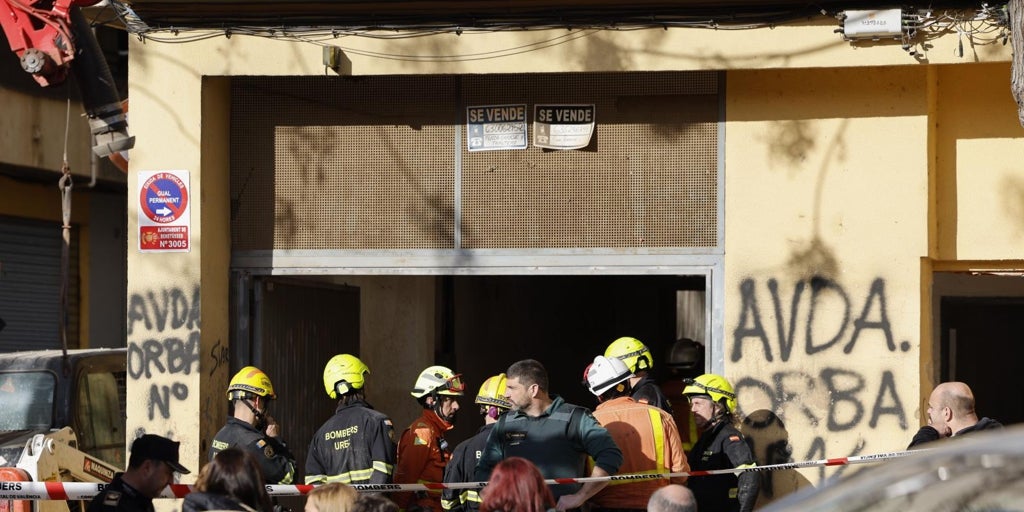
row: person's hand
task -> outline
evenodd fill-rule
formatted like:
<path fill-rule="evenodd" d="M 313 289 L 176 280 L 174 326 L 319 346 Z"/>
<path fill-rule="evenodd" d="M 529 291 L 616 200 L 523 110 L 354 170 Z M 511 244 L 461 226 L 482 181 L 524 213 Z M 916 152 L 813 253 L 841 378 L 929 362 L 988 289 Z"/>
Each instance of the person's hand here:
<path fill-rule="evenodd" d="M 267 414 L 265 417 L 267 424 L 265 431 L 268 436 L 276 438 L 280 436 L 280 427 L 274 418 Z"/>
<path fill-rule="evenodd" d="M 582 506 L 585 500 L 576 494 L 567 494 L 569 495 L 564 495 L 559 498 L 556 508 L 561 511 L 578 508 Z"/>

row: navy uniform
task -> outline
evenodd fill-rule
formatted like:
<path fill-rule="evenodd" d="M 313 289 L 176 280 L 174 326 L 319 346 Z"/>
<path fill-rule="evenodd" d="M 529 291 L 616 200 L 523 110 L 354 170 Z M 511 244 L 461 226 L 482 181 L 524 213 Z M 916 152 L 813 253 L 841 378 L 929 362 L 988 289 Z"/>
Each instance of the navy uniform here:
<path fill-rule="evenodd" d="M 126 483 L 121 478 L 124 473 L 119 473 L 111 483 L 107 485 L 101 493 L 95 497 L 88 505 L 87 512 L 154 512 L 153 500 Z"/>
<path fill-rule="evenodd" d="M 395 447 L 392 421 L 384 414 L 375 410 L 366 401 L 355 399 L 338 406 L 333 416 L 321 426 L 310 442 L 305 468 L 305 484 L 336 482 L 348 484 L 378 484 L 391 482 L 395 463 Z"/>
<path fill-rule="evenodd" d="M 671 415 L 673 411 L 669 401 L 656 381 L 647 374 L 634 386 L 631 396 L 637 402 L 653 406 L 663 410 Z"/>
<path fill-rule="evenodd" d="M 487 439 L 494 424 L 489 424 L 483 426 L 475 435 L 456 446 L 445 469 L 443 483 L 460 483 L 473 481 L 475 469 L 486 445 Z M 442 496 L 442 508 L 447 511 L 454 512 L 475 512 L 479 509 L 481 500 L 478 489 L 444 489 Z"/>
<path fill-rule="evenodd" d="M 295 473 L 295 464 L 294 457 L 283 442 L 267 435 L 246 422 L 233 417 L 228 419 L 227 424 L 214 436 L 209 454 L 210 461 L 219 452 L 230 447 L 236 447 L 250 452 L 258 463 L 265 479 L 268 484 L 290 484 L 294 481 Z"/>
<path fill-rule="evenodd" d="M 758 475 L 751 470 L 738 474 L 726 474 L 703 476 L 689 479 L 688 484 L 693 492 L 701 510 L 728 511 L 751 511 L 756 500 L 759 488 Z M 742 434 L 732 424 L 722 421 L 703 434 L 694 446 L 689 459 L 692 471 L 714 470 L 756 466 L 756 461 L 750 448 Z"/>

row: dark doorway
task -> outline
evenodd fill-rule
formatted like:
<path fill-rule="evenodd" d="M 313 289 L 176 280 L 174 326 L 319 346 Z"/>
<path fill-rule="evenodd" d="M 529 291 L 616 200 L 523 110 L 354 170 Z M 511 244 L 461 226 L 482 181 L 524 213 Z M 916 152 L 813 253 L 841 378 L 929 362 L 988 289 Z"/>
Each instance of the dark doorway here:
<path fill-rule="evenodd" d="M 1004 424 L 1024 422 L 1024 395 L 1018 392 L 1013 379 L 1024 372 L 1024 298 L 991 298 L 943 297 L 941 301 L 941 332 L 942 340 L 941 381 L 962 381 L 970 385 L 975 395 L 977 414 L 997 419 Z"/>
<path fill-rule="evenodd" d="M 359 353 L 359 289 L 354 287 L 283 278 L 260 278 L 254 284 L 254 303 L 253 354 L 257 354 L 256 364 L 270 376 L 279 398 L 271 406 L 270 414 L 280 420 L 287 432 L 285 438 L 290 440 L 289 447 L 296 458 L 296 483 L 303 483 L 309 433 L 315 432 L 334 412 L 336 403 L 323 399 L 324 393 L 322 378 L 323 367 L 330 358 L 339 353 Z"/>

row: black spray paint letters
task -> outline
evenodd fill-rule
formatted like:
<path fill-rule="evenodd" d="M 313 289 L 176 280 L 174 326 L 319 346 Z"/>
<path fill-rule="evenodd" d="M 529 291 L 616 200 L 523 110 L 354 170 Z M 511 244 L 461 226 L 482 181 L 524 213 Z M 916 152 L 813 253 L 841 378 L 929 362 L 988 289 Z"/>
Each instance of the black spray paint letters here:
<path fill-rule="evenodd" d="M 184 327 L 190 330 L 200 328 L 200 299 L 199 288 L 195 287 L 189 299 L 188 294 L 179 288 L 164 289 L 158 292 L 149 291 L 144 294 L 132 294 L 129 299 L 128 314 L 128 336 L 134 333 L 137 323 L 141 322 L 147 331 L 163 332 L 168 329 L 175 330 Z"/>
<path fill-rule="evenodd" d="M 776 372 L 772 375 L 771 384 L 752 377 L 746 377 L 737 382 L 736 389 L 737 395 L 743 397 L 763 396 L 771 403 L 771 410 L 780 413 L 788 406 L 798 407 L 800 415 L 806 418 L 811 425 L 819 426 L 823 419 L 828 432 L 841 432 L 853 430 L 864 420 L 866 412 L 870 409 L 869 428 L 875 428 L 883 416 L 892 416 L 902 430 L 907 430 L 907 419 L 904 404 L 897 391 L 893 371 L 884 370 L 877 390 L 867 390 L 866 379 L 860 374 L 853 371 L 835 368 L 823 368 L 817 376 L 801 371 L 786 371 Z M 800 397 L 810 396 L 817 388 L 825 391 L 829 397 L 827 409 L 823 411 L 811 409 Z"/>
<path fill-rule="evenodd" d="M 187 382 L 175 378 L 198 373 L 200 357 L 200 307 L 199 290 L 197 286 L 190 297 L 179 288 L 173 288 L 131 295 L 129 303 L 129 316 L 128 370 L 129 378 L 134 381 L 148 381 L 158 377 L 161 382 L 150 382 L 147 403 L 149 421 L 159 416 L 164 419 L 170 419 L 172 402 L 188 400 L 190 392 Z"/>
<path fill-rule="evenodd" d="M 843 348 L 843 353 L 850 354 L 859 339 L 869 331 L 876 331 L 884 337 L 886 349 L 895 353 L 897 349 L 888 313 L 884 279 L 877 278 L 873 281 L 856 318 L 851 321 L 851 309 L 854 304 L 848 292 L 836 282 L 826 278 L 814 278 L 808 281 L 799 281 L 795 284 L 792 296 L 789 301 L 788 322 L 777 280 L 769 279 L 767 283 L 776 322 L 775 331 L 779 355 L 782 362 L 788 361 L 796 343 L 799 312 L 806 307 L 806 320 L 803 331 L 805 354 L 812 355 L 829 349 L 841 341 L 852 322 L 852 331 Z M 771 362 L 774 358 L 770 337 L 763 320 L 754 279 L 746 279 L 740 284 L 741 309 L 737 326 L 733 332 L 733 344 L 730 358 L 732 362 L 740 361 L 744 355 L 744 349 L 748 341 L 760 342 L 764 360 Z M 819 340 L 814 338 L 815 318 L 818 306 L 826 297 L 843 306 L 842 317 L 833 327 L 835 334 L 828 340 Z M 906 353 L 912 347 L 909 341 L 902 341 L 898 349 Z M 810 290 L 804 300 L 805 291 L 809 286 Z"/>

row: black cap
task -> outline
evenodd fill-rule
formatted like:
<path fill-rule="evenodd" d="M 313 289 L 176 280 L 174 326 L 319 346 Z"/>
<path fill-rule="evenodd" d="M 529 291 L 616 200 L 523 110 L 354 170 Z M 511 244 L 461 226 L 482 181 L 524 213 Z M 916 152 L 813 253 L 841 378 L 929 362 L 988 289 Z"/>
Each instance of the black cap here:
<path fill-rule="evenodd" d="M 179 463 L 179 449 L 180 443 L 158 435 L 150 434 L 145 434 L 134 441 L 131 448 L 133 457 L 140 457 L 146 460 L 159 460 L 165 462 L 169 465 L 177 472 L 183 474 L 188 474 L 191 472 Z"/>

